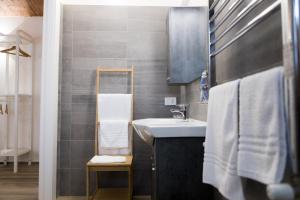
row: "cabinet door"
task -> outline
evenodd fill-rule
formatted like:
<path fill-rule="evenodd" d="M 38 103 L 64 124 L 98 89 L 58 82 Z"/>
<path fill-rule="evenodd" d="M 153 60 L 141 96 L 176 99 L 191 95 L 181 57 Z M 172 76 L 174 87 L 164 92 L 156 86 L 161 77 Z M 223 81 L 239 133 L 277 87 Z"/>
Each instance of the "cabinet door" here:
<path fill-rule="evenodd" d="M 154 163 L 156 167 L 154 173 L 155 178 L 153 184 L 154 188 L 152 199 L 155 200 L 212 200 L 212 187 L 202 183 L 202 177 L 203 157 L 204 151 L 203 146 L 204 138 L 160 138 L 155 140 L 154 153 L 155 151 Z"/>
<path fill-rule="evenodd" d="M 208 63 L 208 7 L 179 7 L 177 8 L 170 8 L 169 12 L 168 21 L 169 43 L 169 62 L 168 77 L 167 79 L 169 84 L 186 84 L 191 82 L 200 77 L 203 70 L 207 69 Z"/>
<path fill-rule="evenodd" d="M 156 155 L 157 157 L 156 151 L 154 146 L 153 153 L 153 154 L 151 158 L 152 160 L 152 166 L 151 171 L 152 169 L 152 178 L 151 195 L 151 200 L 154 200 L 158 199 L 157 196 L 157 192 L 159 185 L 157 181 L 158 180 L 157 176 L 158 178 L 157 169 L 157 160 Z"/>

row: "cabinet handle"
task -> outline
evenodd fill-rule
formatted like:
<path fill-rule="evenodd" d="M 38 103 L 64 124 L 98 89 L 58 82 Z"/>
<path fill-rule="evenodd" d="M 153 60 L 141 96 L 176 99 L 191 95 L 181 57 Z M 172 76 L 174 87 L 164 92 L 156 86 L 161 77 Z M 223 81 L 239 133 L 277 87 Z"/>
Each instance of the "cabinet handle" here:
<path fill-rule="evenodd" d="M 154 167 L 152 167 L 152 171 L 156 171 L 156 168 Z"/>

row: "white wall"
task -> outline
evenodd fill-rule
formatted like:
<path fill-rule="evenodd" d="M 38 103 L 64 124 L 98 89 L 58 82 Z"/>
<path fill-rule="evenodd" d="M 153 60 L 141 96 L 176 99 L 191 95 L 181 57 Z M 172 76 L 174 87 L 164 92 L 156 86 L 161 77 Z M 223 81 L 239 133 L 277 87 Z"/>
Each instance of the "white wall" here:
<path fill-rule="evenodd" d="M 33 157 L 34 161 L 38 161 L 39 159 L 39 145 L 40 125 L 40 99 L 41 93 L 40 95 L 41 86 L 40 88 L 41 82 L 41 68 L 42 48 L 42 37 L 35 39 L 35 47 L 34 56 L 35 56 L 33 68 L 33 139 L 34 137 L 33 144 L 33 153 L 34 151 Z"/>

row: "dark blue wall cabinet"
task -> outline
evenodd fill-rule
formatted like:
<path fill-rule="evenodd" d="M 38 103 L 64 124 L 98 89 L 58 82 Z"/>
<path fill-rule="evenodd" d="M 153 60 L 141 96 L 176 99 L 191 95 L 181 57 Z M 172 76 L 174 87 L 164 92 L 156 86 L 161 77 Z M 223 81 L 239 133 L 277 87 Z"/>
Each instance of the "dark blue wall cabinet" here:
<path fill-rule="evenodd" d="M 207 69 L 208 63 L 208 7 L 177 7 L 175 8 L 170 8 L 169 12 L 168 21 L 169 47 L 169 59 L 168 76 L 167 80 L 169 84 L 186 84 L 190 83 L 200 77 L 203 70 Z"/>

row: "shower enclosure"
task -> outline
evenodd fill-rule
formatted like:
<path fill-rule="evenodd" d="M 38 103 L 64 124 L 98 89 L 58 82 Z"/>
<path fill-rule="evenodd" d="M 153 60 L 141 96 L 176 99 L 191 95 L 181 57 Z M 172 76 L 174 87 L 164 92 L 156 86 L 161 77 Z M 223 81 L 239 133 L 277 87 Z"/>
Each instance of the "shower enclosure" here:
<path fill-rule="evenodd" d="M 30 166 L 32 157 L 31 150 L 32 152 L 32 80 L 33 58 L 33 41 L 31 36 L 23 31 L 19 30 L 13 35 L 8 35 L 0 34 L 0 161 L 4 162 L 5 166 L 9 162 L 14 162 L 14 172 L 18 172 L 18 161 L 26 161 Z"/>

